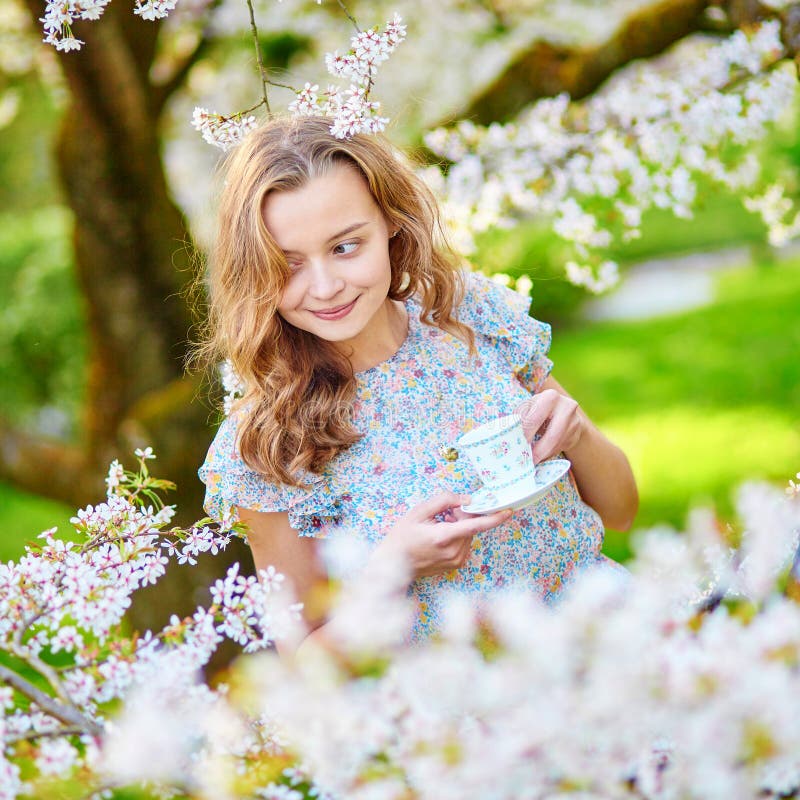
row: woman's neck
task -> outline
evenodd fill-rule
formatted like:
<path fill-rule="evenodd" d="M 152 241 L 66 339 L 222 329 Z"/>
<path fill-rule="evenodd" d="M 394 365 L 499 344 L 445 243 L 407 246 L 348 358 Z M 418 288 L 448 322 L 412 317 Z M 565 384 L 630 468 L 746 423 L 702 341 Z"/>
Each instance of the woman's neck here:
<path fill-rule="evenodd" d="M 368 335 L 360 336 L 358 340 L 349 342 L 341 348 L 350 361 L 354 372 L 367 370 L 389 359 L 398 351 L 407 337 L 409 327 L 408 314 L 404 303 L 388 299 L 372 320 Z"/>

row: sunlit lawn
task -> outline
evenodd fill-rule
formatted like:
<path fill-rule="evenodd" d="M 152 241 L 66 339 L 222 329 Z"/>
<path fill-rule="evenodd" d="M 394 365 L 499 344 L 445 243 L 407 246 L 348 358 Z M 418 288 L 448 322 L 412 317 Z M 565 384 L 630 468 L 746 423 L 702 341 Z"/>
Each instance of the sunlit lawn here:
<path fill-rule="evenodd" d="M 60 534 L 71 532 L 69 520 L 74 514 L 74 510 L 62 504 L 14 489 L 6 484 L 0 483 L 0 561 L 4 562 L 10 559 L 18 559 L 25 544 L 34 540 L 40 532 L 57 525 Z"/>
<path fill-rule="evenodd" d="M 681 528 L 689 506 L 712 502 L 726 518 L 732 513 L 732 488 L 748 478 L 766 479 L 782 485 L 800 469 L 800 261 L 777 265 L 751 266 L 720 278 L 718 302 L 710 307 L 675 316 L 637 322 L 596 324 L 571 331 L 556 331 L 552 352 L 558 377 L 609 435 L 629 453 L 639 482 L 642 503 L 635 527 L 642 528 L 666 521 Z M 627 552 L 627 537 L 611 532 L 607 538 L 608 554 L 620 556 Z"/>

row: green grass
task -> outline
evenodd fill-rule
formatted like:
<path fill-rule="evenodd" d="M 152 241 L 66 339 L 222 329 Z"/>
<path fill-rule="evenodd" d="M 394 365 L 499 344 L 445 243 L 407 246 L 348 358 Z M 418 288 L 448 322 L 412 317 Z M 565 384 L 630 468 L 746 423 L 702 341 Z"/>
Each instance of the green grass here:
<path fill-rule="evenodd" d="M 0 416 L 17 426 L 34 427 L 43 409 L 60 420 L 59 426 L 68 435 L 77 433 L 80 407 L 85 390 L 85 371 L 87 344 L 83 302 L 74 272 L 71 241 L 72 219 L 69 209 L 53 204 L 30 211 L 0 211 L 0 280 L 3 290 L 0 300 Z"/>
<path fill-rule="evenodd" d="M 59 534 L 68 536 L 73 531 L 68 519 L 75 514 L 74 510 L 65 505 L 15 489 L 5 484 L 0 483 L 0 544 L 0 562 L 19 559 L 22 554 L 24 545 L 35 540 L 39 533 L 54 526 L 58 526 Z"/>
<path fill-rule="evenodd" d="M 666 258 L 688 253 L 735 247 L 749 247 L 757 254 L 764 253 L 766 233 L 762 220 L 744 208 L 740 197 L 704 186 L 703 199 L 691 220 L 678 219 L 668 211 L 652 210 L 643 216 L 642 237 L 626 243 L 617 242 L 608 250 L 608 256 L 619 263 L 623 272 L 631 264 L 654 258 Z M 528 275 L 534 282 L 537 309 L 543 317 L 561 326 L 576 323 L 581 306 L 592 296 L 587 290 L 567 283 L 563 265 L 574 256 L 570 247 L 553 232 L 550 223 L 529 221 L 510 229 L 495 228 L 479 237 L 474 262 L 489 273 L 505 272 L 513 276 Z"/>
<path fill-rule="evenodd" d="M 571 391 L 594 420 L 628 453 L 639 483 L 642 504 L 634 527 L 642 528 L 665 522 L 682 528 L 690 506 L 713 502 L 723 517 L 731 517 L 734 486 L 752 477 L 784 484 L 800 467 L 800 260 L 777 265 L 747 267 L 721 277 L 715 305 L 679 315 L 643 321 L 607 322 L 565 332 L 555 331 L 552 353 L 557 378 Z M 627 536 L 611 532 L 606 549 L 614 557 L 628 554 Z"/>

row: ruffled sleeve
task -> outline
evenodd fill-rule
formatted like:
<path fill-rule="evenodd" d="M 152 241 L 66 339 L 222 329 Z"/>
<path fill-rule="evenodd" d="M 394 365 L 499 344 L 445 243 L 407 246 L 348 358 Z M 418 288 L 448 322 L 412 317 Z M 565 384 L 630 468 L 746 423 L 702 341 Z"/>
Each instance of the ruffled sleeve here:
<path fill-rule="evenodd" d="M 465 273 L 466 285 L 466 295 L 458 314 L 459 320 L 471 326 L 476 333 L 486 335 L 509 364 L 520 382 L 531 392 L 539 391 L 554 366 L 548 356 L 551 339 L 551 326 L 529 316 L 530 298 L 492 281 L 481 273 Z"/>
<path fill-rule="evenodd" d="M 290 526 L 302 536 L 320 536 L 327 524 L 339 516 L 339 500 L 330 492 L 326 478 L 306 473 L 303 478 L 310 486 L 306 488 L 268 482 L 257 472 L 249 468 L 241 458 L 236 441 L 236 423 L 230 416 L 221 425 L 198 472 L 200 478 L 206 486 L 204 509 L 214 519 L 236 519 L 236 506 L 263 512 L 287 512 Z"/>

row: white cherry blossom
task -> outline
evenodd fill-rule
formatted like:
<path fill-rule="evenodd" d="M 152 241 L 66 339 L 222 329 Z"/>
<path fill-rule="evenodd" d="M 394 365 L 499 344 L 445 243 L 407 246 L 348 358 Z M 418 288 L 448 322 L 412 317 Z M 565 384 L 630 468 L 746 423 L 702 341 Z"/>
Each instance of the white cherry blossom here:
<path fill-rule="evenodd" d="M 739 31 L 717 44 L 698 37 L 682 43 L 660 63 L 638 62 L 624 69 L 595 94 L 581 103 L 571 103 L 566 95 L 537 101 L 511 122 L 484 127 L 461 121 L 452 128 L 434 130 L 425 138 L 429 149 L 450 162 L 443 177 L 433 182 L 460 245 L 472 249 L 475 235 L 524 217 L 551 218 L 554 232 L 573 245 L 574 255 L 567 268 L 568 279 L 597 292 L 615 284 L 615 272 L 604 252 L 617 237 L 624 241 L 638 237 L 643 213 L 650 208 L 666 208 L 679 217 L 690 218 L 697 196 L 697 177 L 706 175 L 736 190 L 759 186 L 760 174 L 754 154 L 728 147 L 732 143 L 743 146 L 758 141 L 796 95 L 796 77 L 777 65 L 784 55 L 779 22 L 769 20 L 747 33 Z M 763 215 L 772 244 L 781 245 L 800 233 L 800 214 L 792 214 L 780 187 L 773 187 L 745 202 L 748 208 Z"/>
<path fill-rule="evenodd" d="M 256 119 L 253 115 L 237 114 L 226 117 L 197 106 L 193 111 L 192 125 L 202 136 L 205 141 L 225 151 L 234 147 L 252 130 L 257 126 Z"/>

